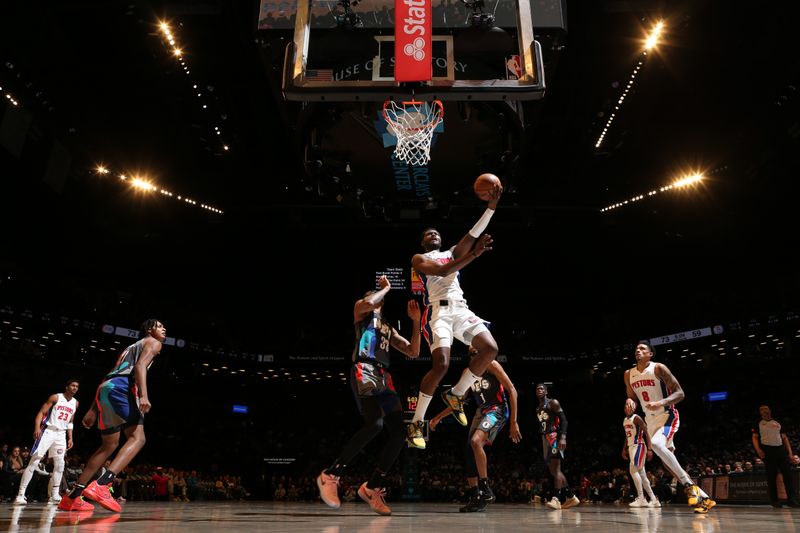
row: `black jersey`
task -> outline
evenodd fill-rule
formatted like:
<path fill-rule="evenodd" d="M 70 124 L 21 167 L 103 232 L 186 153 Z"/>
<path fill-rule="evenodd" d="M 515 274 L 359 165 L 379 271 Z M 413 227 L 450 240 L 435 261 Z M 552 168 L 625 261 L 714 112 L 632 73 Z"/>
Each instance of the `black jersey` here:
<path fill-rule="evenodd" d="M 487 371 L 483 375 L 478 381 L 474 382 L 471 388 L 472 395 L 478 409 L 487 409 L 499 405 L 507 403 L 506 395 L 503 387 L 496 376 Z"/>
<path fill-rule="evenodd" d="M 559 415 L 550 408 L 551 399 L 548 399 L 544 404 L 537 407 L 537 417 L 540 423 L 541 429 L 541 433 L 545 435 L 557 432 L 561 425 L 561 421 Z"/>
<path fill-rule="evenodd" d="M 378 312 L 374 311 L 362 320 L 355 323 L 356 343 L 352 358 L 352 362 L 365 362 L 377 365 L 384 368 L 388 368 L 390 363 L 390 341 L 393 329 L 382 317 Z"/>
<path fill-rule="evenodd" d="M 143 338 L 124 349 L 118 358 L 113 369 L 106 374 L 106 379 L 117 377 L 126 377 L 133 378 L 135 366 L 144 349 L 144 342 L 146 338 Z"/>

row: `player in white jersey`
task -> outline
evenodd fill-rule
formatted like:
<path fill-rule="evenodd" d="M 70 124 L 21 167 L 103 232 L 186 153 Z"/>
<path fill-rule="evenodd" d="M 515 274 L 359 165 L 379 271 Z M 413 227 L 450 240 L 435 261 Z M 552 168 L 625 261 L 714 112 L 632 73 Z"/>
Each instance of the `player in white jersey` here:
<path fill-rule="evenodd" d="M 647 507 L 657 508 L 661 506 L 653 491 L 645 470 L 645 459 L 651 460 L 653 455 L 650 438 L 644 420 L 635 413 L 633 407 L 627 401 L 624 409 L 626 416 L 623 421 L 623 426 L 626 436 L 622 451 L 622 458 L 631 460 L 629 470 L 637 492 L 637 498 L 629 505 L 634 508 Z M 643 487 L 650 499 L 649 504 L 644 496 Z"/>
<path fill-rule="evenodd" d="M 653 451 L 661 459 L 663 464 L 684 487 L 690 505 L 696 506 L 694 512 L 704 514 L 716 504 L 705 492 L 692 482 L 691 478 L 681 466 L 674 454 L 673 438 L 678 429 L 679 419 L 677 409 L 673 406 L 684 399 L 685 395 L 678 381 L 663 363 L 650 362 L 655 353 L 650 343 L 644 341 L 637 344 L 635 352 L 636 366 L 625 371 L 624 377 L 628 398 L 625 404 L 635 411 L 637 398 L 642 405 Z"/>
<path fill-rule="evenodd" d="M 435 228 L 429 228 L 423 231 L 421 244 L 426 253 L 413 255 L 412 266 L 422 279 L 425 289 L 425 306 L 422 322 L 422 332 L 430 347 L 432 359 L 432 367 L 423 378 L 420 387 L 417 405 L 412 421 L 408 426 L 408 445 L 418 448 L 426 448 L 423 436 L 424 418 L 434 392 L 449 368 L 450 352 L 454 337 L 466 345 L 472 345 L 478 352 L 453 388 L 442 395 L 445 402 L 452 410 L 453 415 L 462 425 L 467 426 L 467 419 L 464 413 L 463 402 L 472 384 L 480 379 L 498 352 L 497 344 L 482 319 L 475 315 L 468 307 L 459 283 L 459 271 L 487 250 L 491 250 L 492 237 L 484 232 L 496 208 L 503 189 L 499 185 L 493 190 L 486 210 L 474 227 L 452 248 L 441 252 L 441 236 Z"/>
<path fill-rule="evenodd" d="M 59 489 L 65 466 L 65 454 L 73 445 L 73 419 L 78 407 L 78 402 L 74 397 L 79 388 L 79 380 L 71 379 L 66 384 L 64 392 L 51 395 L 38 412 L 35 419 L 34 438 L 34 443 L 31 449 L 29 463 L 22 475 L 18 494 L 13 504 L 24 506 L 27 502 L 25 495 L 29 483 L 41 460 L 49 453 L 49 457 L 53 459 L 54 467 L 49 486 L 49 503 L 56 504 L 61 500 Z"/>

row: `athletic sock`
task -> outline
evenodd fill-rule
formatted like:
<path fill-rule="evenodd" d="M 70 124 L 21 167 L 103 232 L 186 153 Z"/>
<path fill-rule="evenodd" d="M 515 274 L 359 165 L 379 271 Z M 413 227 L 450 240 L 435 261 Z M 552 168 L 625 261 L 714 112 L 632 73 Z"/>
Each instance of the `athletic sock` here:
<path fill-rule="evenodd" d="M 106 470 L 106 472 L 101 475 L 97 480 L 97 485 L 107 485 L 111 484 L 116 476 L 116 474 L 110 470 Z"/>
<path fill-rule="evenodd" d="M 413 417 L 411 422 L 416 422 L 424 420 L 427 409 L 433 397 L 422 392 L 420 392 L 418 396 L 417 406 Z"/>
<path fill-rule="evenodd" d="M 375 470 L 367 483 L 367 488 L 371 490 L 378 488 L 386 488 L 386 473 L 379 470 L 380 469 L 375 469 Z"/>
<path fill-rule="evenodd" d="M 475 382 L 480 380 L 482 378 L 476 375 L 467 367 L 462 374 L 459 380 L 454 387 L 451 388 L 452 393 L 460 397 L 464 395 L 471 387 Z"/>
<path fill-rule="evenodd" d="M 72 499 L 76 499 L 76 498 L 80 497 L 83 491 L 86 487 L 85 485 L 80 484 L 76 484 L 70 493 L 68 497 Z"/>

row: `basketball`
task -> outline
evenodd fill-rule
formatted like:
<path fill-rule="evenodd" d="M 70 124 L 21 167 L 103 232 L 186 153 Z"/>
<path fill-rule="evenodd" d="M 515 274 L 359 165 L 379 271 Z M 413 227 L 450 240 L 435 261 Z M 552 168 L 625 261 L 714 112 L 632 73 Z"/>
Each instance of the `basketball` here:
<path fill-rule="evenodd" d="M 489 201 L 491 198 L 491 193 L 493 190 L 501 185 L 500 179 L 493 174 L 485 173 L 479 176 L 475 181 L 473 187 L 475 193 L 478 198 L 484 201 Z"/>

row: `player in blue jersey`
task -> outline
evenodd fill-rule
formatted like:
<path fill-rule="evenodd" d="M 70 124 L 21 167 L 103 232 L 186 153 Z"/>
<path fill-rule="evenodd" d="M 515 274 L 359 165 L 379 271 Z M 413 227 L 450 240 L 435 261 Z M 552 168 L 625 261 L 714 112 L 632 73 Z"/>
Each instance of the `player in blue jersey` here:
<path fill-rule="evenodd" d="M 496 360 L 491 362 L 482 376 L 471 385 L 470 389 L 476 405 L 476 409 L 469 432 L 466 453 L 465 472 L 470 492 L 469 503 L 460 508 L 460 512 L 481 512 L 496 499 L 488 483 L 488 461 L 484 448 L 486 444 L 491 445 L 508 420 L 510 420 L 509 436 L 515 444 L 522 440 L 517 418 L 517 392 L 513 384 L 501 365 Z M 453 412 L 453 408 L 448 407 L 429 421 L 432 432 L 442 419 Z M 469 346 L 470 357 L 475 357 L 478 352 L 473 346 Z"/>
<path fill-rule="evenodd" d="M 364 422 L 363 427 L 349 440 L 331 466 L 322 471 L 317 478 L 321 498 L 329 507 L 340 508 L 338 493 L 339 479 L 347 467 L 361 450 L 385 428 L 388 434 L 386 441 L 379 455 L 376 468 L 369 480 L 360 486 L 358 493 L 377 514 L 390 515 L 391 511 L 385 502 L 386 474 L 397 458 L 405 441 L 405 429 L 401 402 L 388 371 L 390 360 L 390 346 L 411 358 L 419 357 L 420 341 L 420 308 L 414 299 L 408 302 L 407 313 L 412 322 L 412 337 L 410 341 L 401 336 L 383 317 L 381 313 L 384 298 L 391 288 L 390 281 L 383 275 L 379 280 L 380 290 L 369 292 L 355 303 L 354 316 L 356 343 L 353 353 L 350 380 L 354 395 Z"/>
<path fill-rule="evenodd" d="M 145 436 L 143 427 L 144 416 L 151 408 L 148 394 L 147 373 L 155 358 L 160 352 L 162 343 L 166 338 L 166 327 L 157 319 L 148 319 L 142 326 L 143 338 L 128 347 L 120 354 L 115 365 L 98 388 L 94 405 L 83 421 L 84 426 L 92 426 L 96 418 L 102 437 L 101 446 L 89 459 L 73 490 L 59 502 L 59 509 L 66 511 L 80 511 L 93 509 L 92 505 L 84 501 L 83 496 L 88 497 L 109 510 L 117 513 L 122 509 L 110 493 L 109 488 L 117 474 L 121 472 L 144 446 Z M 117 449 L 122 431 L 127 439 L 115 456 L 108 469 L 96 481 L 91 478 Z"/>

